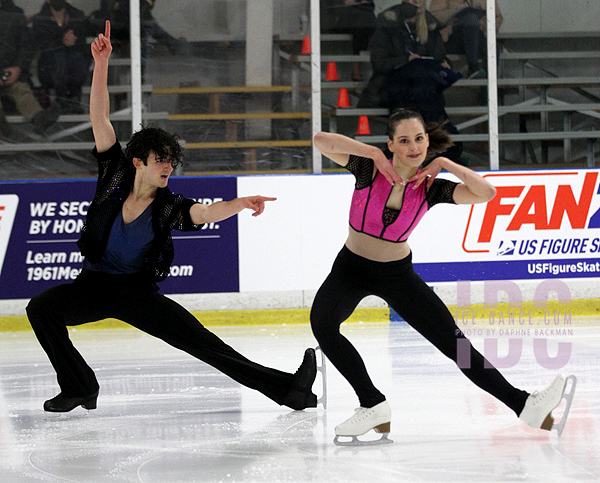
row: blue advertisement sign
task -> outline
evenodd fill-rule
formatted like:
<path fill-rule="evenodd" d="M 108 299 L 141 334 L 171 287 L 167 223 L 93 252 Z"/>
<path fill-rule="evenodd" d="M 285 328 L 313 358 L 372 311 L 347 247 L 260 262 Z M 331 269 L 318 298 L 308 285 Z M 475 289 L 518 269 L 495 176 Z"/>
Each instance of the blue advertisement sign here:
<path fill-rule="evenodd" d="M 52 286 L 74 280 L 79 272 L 83 261 L 76 244 L 95 189 L 96 180 L 62 180 L 56 181 L 0 182 L 0 299 L 26 299 Z M 172 232 L 175 248 L 175 255 L 170 276 L 160 284 L 162 293 L 206 293 L 239 291 L 238 237 L 237 218 L 233 217 L 222 222 L 205 225 L 202 230 L 193 232 Z M 236 198 L 236 177 L 187 177 L 170 179 L 169 187 L 172 191 L 206 204 Z"/>

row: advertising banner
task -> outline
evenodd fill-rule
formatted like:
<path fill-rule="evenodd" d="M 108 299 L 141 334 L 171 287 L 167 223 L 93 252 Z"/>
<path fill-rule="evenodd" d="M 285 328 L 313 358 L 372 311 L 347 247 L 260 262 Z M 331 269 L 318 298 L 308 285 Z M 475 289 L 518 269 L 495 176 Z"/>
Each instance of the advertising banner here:
<path fill-rule="evenodd" d="M 96 185 L 95 180 L 68 180 L 58 181 L 0 183 L 0 299 L 26 299 L 52 286 L 74 280 L 81 269 L 82 259 L 76 244 Z M 204 226 L 202 230 L 195 232 L 172 232 L 175 246 L 175 256 L 170 276 L 160 285 L 163 293 L 194 293 L 235 292 L 239 290 L 238 245 L 237 219 L 233 217 L 225 221 Z M 236 198 L 236 177 L 194 178 L 172 178 L 169 185 L 172 191 L 206 204 Z"/>
<path fill-rule="evenodd" d="M 481 172 L 497 189 L 497 195 L 491 202 L 475 205 L 438 204 L 427 213 L 409 239 L 416 271 L 428 282 L 503 280 L 589 279 L 600 277 L 600 169 L 575 169 L 571 170 L 548 170 Z M 166 294 L 316 290 L 324 280 L 348 233 L 348 212 L 354 182 L 351 174 L 330 175 L 289 175 L 173 178 L 170 183 L 171 190 L 206 203 L 259 193 L 278 198 L 269 203 L 263 215 L 256 217 L 247 212 L 192 233 L 173 232 L 176 253 L 170 278 L 160 284 Z M 0 183 L 0 299 L 24 299 L 56 284 L 72 280 L 78 273 L 82 260 L 75 244 L 95 187 L 93 180 Z M 447 173 L 440 173 L 440 177 L 453 178 Z"/>
<path fill-rule="evenodd" d="M 600 208 L 599 171 L 591 169 L 569 170 L 507 171 L 482 173 L 497 189 L 497 196 L 489 203 L 467 206 L 436 205 L 425 217 L 409 241 L 415 253 L 415 262 L 422 277 L 429 282 L 464 280 L 513 280 L 600 277 Z"/>

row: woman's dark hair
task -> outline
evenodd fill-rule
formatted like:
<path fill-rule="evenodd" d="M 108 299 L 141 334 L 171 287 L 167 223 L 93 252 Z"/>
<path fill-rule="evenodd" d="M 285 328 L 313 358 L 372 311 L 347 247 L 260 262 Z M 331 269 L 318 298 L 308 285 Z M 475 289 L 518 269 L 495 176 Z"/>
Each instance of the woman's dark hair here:
<path fill-rule="evenodd" d="M 388 119 L 387 133 L 390 140 L 393 140 L 396 129 L 399 123 L 405 120 L 412 119 L 417 119 L 423 126 L 426 132 L 429 136 L 429 146 L 427 156 L 429 158 L 444 152 L 454 144 L 449 135 L 444 129 L 444 125 L 449 121 L 434 123 L 426 123 L 420 113 L 411 109 L 400 108 L 393 112 Z"/>
<path fill-rule="evenodd" d="M 133 134 L 125 149 L 125 155 L 129 161 L 139 157 L 146 166 L 149 154 L 153 151 L 158 162 L 169 162 L 175 168 L 182 164 L 183 152 L 180 144 L 178 135 L 169 133 L 161 128 L 148 126 Z"/>

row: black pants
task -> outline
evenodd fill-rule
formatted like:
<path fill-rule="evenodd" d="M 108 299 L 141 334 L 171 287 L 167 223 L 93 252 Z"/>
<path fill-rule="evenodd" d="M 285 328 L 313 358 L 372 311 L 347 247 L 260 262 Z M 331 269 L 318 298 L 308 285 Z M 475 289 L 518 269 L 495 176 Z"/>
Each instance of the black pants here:
<path fill-rule="evenodd" d="M 102 274 L 84 270 L 73 283 L 54 287 L 32 298 L 27 308 L 29 320 L 40 343 L 47 354 L 57 374 L 58 383 L 63 394 L 70 397 L 83 397 L 94 393 L 99 387 L 95 374 L 69 339 L 67 326 L 74 326 L 107 318 L 117 318 L 184 351 L 214 367 L 241 384 L 257 390 L 281 405 L 292 383 L 293 374 L 265 367 L 249 360 L 237 352 L 200 324 L 196 318 L 179 304 L 159 293 L 154 284 L 143 281 L 138 276 Z"/>
<path fill-rule="evenodd" d="M 469 68 L 478 68 L 479 63 L 479 59 L 487 59 L 486 39 L 480 28 L 480 19 L 477 15 L 471 14 L 465 14 L 456 20 L 446 46 L 448 53 L 455 54 L 465 54 Z"/>
<path fill-rule="evenodd" d="M 344 246 L 336 258 L 331 272 L 318 291 L 311 310 L 311 323 L 314 334 L 325 355 L 354 388 L 362 407 L 371 407 L 385 400 L 385 396 L 373 385 L 360 355 L 351 343 L 340 332 L 340 324 L 348 318 L 362 299 L 370 294 L 381 297 L 410 325 L 449 358 L 457 363 L 458 339 L 465 339 L 470 350 L 470 367 L 460 369 L 472 382 L 504 403 L 519 415 L 529 394 L 515 388 L 494 368 L 484 368 L 485 359 L 467 340 L 455 323 L 451 313 L 439 298 L 414 271 L 410 255 L 403 260 L 385 263 L 371 261 L 355 254 Z"/>

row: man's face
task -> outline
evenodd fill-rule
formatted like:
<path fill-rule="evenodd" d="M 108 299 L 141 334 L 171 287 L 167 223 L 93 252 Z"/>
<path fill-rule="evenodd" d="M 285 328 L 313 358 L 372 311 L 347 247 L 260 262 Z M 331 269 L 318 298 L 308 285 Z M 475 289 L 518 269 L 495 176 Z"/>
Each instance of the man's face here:
<path fill-rule="evenodd" d="M 146 164 L 137 158 L 134 159 L 137 170 L 136 176 L 140 176 L 143 183 L 149 186 L 156 187 L 166 187 L 168 183 L 169 178 L 173 171 L 173 167 L 170 159 L 159 159 L 152 151 L 149 155 Z"/>

